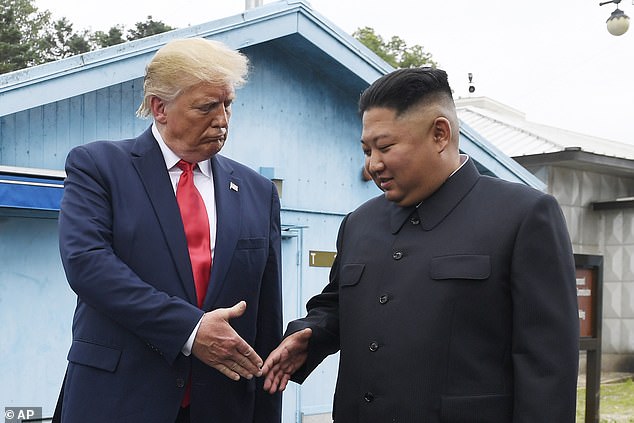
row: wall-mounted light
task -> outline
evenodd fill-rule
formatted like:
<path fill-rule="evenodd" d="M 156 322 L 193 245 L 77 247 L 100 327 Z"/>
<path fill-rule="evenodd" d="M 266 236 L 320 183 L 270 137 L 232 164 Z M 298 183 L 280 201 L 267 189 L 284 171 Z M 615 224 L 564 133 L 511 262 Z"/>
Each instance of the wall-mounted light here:
<path fill-rule="evenodd" d="M 622 35 L 628 30 L 630 18 L 622 11 L 620 10 L 618 6 L 621 0 L 612 0 L 603 2 L 599 3 L 600 7 L 601 6 L 612 3 L 616 4 L 616 9 L 612 12 L 610 16 L 606 22 L 608 32 L 613 35 L 618 36 Z"/>
<path fill-rule="evenodd" d="M 469 93 L 474 93 L 475 91 L 475 87 L 472 83 L 473 79 L 473 75 L 470 71 L 468 74 L 469 85 L 468 90 Z"/>

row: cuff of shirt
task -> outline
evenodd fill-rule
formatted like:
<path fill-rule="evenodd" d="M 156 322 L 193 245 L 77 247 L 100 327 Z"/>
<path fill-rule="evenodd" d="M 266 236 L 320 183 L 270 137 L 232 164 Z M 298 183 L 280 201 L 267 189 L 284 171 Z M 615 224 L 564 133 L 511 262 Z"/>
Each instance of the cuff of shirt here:
<path fill-rule="evenodd" d="M 191 355 L 191 352 L 193 345 L 194 340 L 201 323 L 202 319 L 202 316 L 193 330 L 185 344 L 180 351 L 184 354 L 183 355 L 187 356 Z"/>

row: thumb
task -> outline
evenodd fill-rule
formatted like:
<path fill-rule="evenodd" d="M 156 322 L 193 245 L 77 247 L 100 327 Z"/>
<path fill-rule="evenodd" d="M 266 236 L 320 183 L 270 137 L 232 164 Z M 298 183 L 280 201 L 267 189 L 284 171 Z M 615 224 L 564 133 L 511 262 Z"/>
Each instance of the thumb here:
<path fill-rule="evenodd" d="M 245 301 L 241 301 L 236 304 L 227 310 L 227 320 L 239 317 L 243 315 L 246 310 L 246 306 L 247 306 Z"/>

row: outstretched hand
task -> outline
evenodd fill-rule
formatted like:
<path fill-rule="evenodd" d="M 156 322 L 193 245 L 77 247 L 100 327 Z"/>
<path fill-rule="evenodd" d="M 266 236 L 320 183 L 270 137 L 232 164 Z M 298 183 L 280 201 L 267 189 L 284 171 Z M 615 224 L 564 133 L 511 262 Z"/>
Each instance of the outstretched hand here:
<path fill-rule="evenodd" d="M 229 320 L 242 316 L 246 309 L 246 304 L 243 300 L 230 308 L 222 308 L 207 312 L 203 316 L 192 347 L 192 354 L 204 363 L 216 369 L 229 378 L 237 381 L 242 377 L 249 379 L 262 375 L 261 369 L 263 361 L 249 344 L 241 338 L 231 326 Z"/>
<path fill-rule="evenodd" d="M 267 358 L 262 368 L 262 372 L 265 378 L 263 389 L 272 394 L 283 391 L 286 387 L 293 373 L 299 369 L 306 362 L 308 351 L 308 344 L 313 331 L 309 327 L 300 331 L 294 333 L 285 338 L 281 343 Z"/>

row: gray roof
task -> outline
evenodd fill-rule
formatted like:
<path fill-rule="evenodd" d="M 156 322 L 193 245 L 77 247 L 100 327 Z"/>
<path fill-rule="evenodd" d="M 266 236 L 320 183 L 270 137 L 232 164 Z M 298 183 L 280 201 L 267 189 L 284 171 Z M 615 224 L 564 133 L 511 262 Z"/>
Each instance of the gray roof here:
<path fill-rule="evenodd" d="M 468 125 L 510 157 L 517 157 L 561 152 L 566 151 L 581 151 L 603 156 L 630 160 L 634 159 L 634 145 L 587 135 L 526 120 L 525 114 L 505 105 L 485 97 L 456 99 L 456 104 L 460 120 Z"/>

